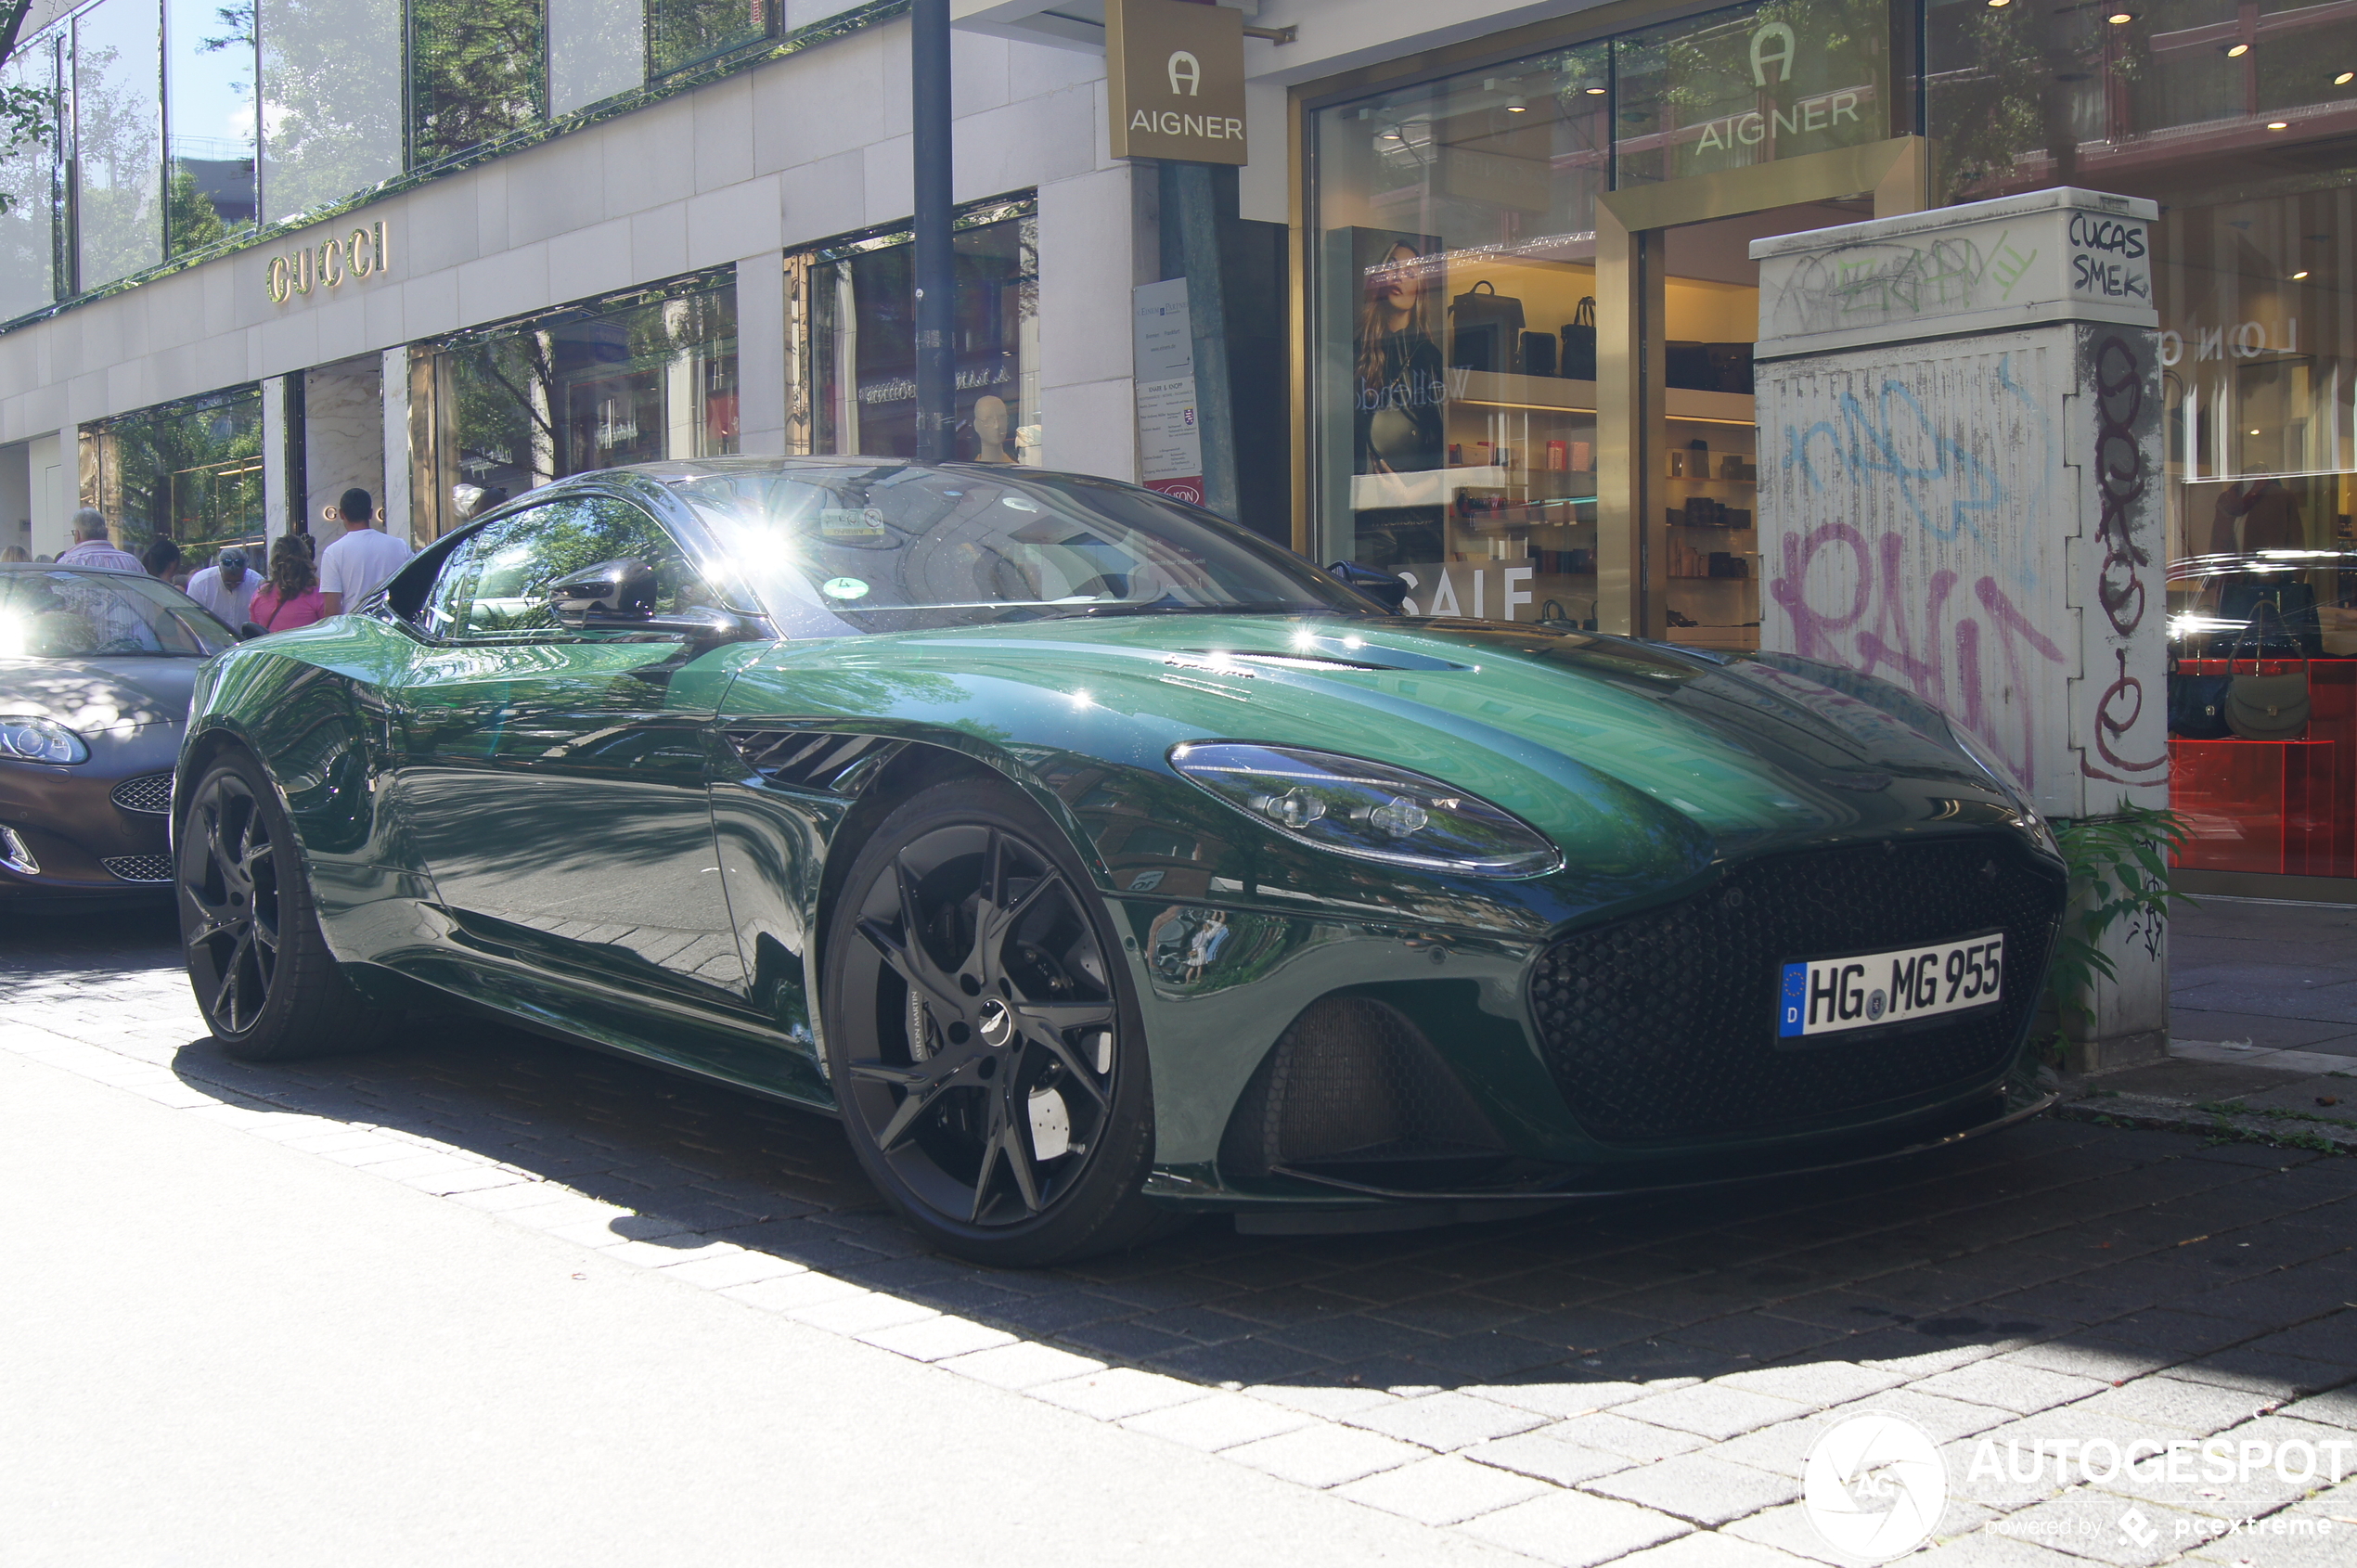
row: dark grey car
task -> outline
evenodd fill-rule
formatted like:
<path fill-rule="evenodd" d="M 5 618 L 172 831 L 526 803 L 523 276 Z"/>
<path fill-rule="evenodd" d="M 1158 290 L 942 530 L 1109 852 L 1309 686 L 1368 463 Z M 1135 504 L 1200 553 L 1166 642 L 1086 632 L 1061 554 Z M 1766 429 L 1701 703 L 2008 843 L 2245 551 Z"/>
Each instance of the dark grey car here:
<path fill-rule="evenodd" d="M 0 898 L 168 896 L 172 884 L 167 827 L 172 772 L 200 663 L 236 640 L 230 629 L 184 593 L 142 574 L 56 564 L 0 564 Z"/>

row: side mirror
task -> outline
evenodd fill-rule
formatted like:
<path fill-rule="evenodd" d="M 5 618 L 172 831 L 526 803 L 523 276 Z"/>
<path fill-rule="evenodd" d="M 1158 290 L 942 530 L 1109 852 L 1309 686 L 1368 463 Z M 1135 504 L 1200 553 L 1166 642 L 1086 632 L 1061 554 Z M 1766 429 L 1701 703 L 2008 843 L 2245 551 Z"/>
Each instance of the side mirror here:
<path fill-rule="evenodd" d="M 1329 572 L 1348 586 L 1383 606 L 1391 613 L 1402 613 L 1409 588 L 1405 581 L 1395 574 L 1352 561 L 1338 561 L 1329 567 Z"/>
<path fill-rule="evenodd" d="M 574 630 L 642 625 L 654 620 L 658 585 L 653 568 L 642 560 L 628 558 L 602 562 L 561 579 L 547 590 L 548 609 L 560 624 Z"/>
<path fill-rule="evenodd" d="M 236 632 L 236 638 L 240 641 L 249 640 L 267 635 L 267 629 L 259 623 L 249 620 L 242 623 Z"/>

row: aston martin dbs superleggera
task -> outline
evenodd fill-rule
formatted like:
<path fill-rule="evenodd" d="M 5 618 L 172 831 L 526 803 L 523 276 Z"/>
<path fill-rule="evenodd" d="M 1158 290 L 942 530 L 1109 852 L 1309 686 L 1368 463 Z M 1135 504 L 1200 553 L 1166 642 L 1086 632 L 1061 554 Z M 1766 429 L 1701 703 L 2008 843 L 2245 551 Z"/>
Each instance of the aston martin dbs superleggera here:
<path fill-rule="evenodd" d="M 359 1047 L 427 994 L 837 1114 L 878 1187 L 941 1247 L 992 1263 L 1032 1264 L 1125 1244 L 1189 1212 L 1232 1211 L 1266 1229 L 1499 1213 L 1515 1205 L 1876 1159 L 2006 1124 L 2041 1104 L 2024 1047 L 2067 881 L 2049 829 L 1931 709 L 1886 684 L 1786 656 L 1730 657 L 1553 626 L 1401 617 L 1349 583 L 1207 513 L 1120 482 L 1027 469 L 815 458 L 717 460 L 614 469 L 550 484 L 438 541 L 353 613 L 224 652 L 200 677 L 174 794 L 176 874 L 193 987 L 219 1040 L 251 1058 Z"/>

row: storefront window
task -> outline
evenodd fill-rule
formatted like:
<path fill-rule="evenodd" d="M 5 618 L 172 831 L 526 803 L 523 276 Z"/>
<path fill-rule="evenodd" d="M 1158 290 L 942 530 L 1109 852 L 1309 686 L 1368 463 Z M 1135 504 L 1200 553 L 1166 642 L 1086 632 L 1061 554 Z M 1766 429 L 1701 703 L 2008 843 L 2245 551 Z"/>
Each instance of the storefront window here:
<path fill-rule="evenodd" d="M 358 193 L 403 172 L 404 25 L 401 0 L 257 0 L 260 19 L 264 137 L 263 199 L 265 219 L 276 222 Z"/>
<path fill-rule="evenodd" d="M 223 6 L 219 0 L 164 0 L 166 137 L 168 157 L 167 249 L 174 256 L 206 248 L 252 225 L 258 214 L 256 84 L 258 62 L 251 6 Z"/>
<path fill-rule="evenodd" d="M 105 0 L 73 19 L 74 201 L 79 240 L 78 285 L 86 290 L 157 264 L 162 254 L 160 25 L 157 0 Z"/>
<path fill-rule="evenodd" d="M 1595 44 L 1322 110 L 1316 117 L 1316 424 L 1312 432 L 1320 560 L 1350 558 L 1412 578 L 1411 600 L 1423 613 L 1593 622 L 1596 599 L 1594 201 L 1606 184 L 1608 49 Z"/>
<path fill-rule="evenodd" d="M 799 277 L 798 315 L 807 324 L 799 346 L 795 409 L 804 431 L 795 444 L 808 452 L 909 456 L 915 454 L 915 351 L 911 316 L 913 245 L 906 230 L 846 240 L 790 259 Z M 968 212 L 952 239 L 956 257 L 956 456 L 965 460 L 998 463 L 1038 463 L 1041 443 L 1037 411 L 1037 294 L 1036 223 L 1028 201 Z"/>
<path fill-rule="evenodd" d="M 543 0 L 410 0 L 411 162 L 420 166 L 502 137 L 540 119 L 544 86 Z"/>
<path fill-rule="evenodd" d="M 775 0 L 647 0 L 650 69 L 660 76 L 764 40 L 772 29 Z"/>
<path fill-rule="evenodd" d="M 562 115 L 642 85 L 645 69 L 647 9 L 641 0 L 548 0 L 549 114 Z"/>
<path fill-rule="evenodd" d="M 733 274 L 725 280 L 701 276 L 460 336 L 431 350 L 433 392 L 447 436 L 437 454 L 439 514 L 431 531 L 441 533 L 522 492 L 565 476 L 634 462 L 723 456 L 737 451 L 738 403 Z"/>
<path fill-rule="evenodd" d="M 226 543 L 259 544 L 264 534 L 264 505 L 262 467 L 262 398 L 258 387 L 246 386 L 169 405 L 150 408 L 84 428 L 85 504 L 96 505 L 115 527 L 119 542 L 136 554 L 157 538 L 177 541 L 190 568 L 207 564 Z"/>
<path fill-rule="evenodd" d="M 0 85 L 34 90 L 47 96 L 48 109 L 42 124 L 43 139 L 19 143 L 0 159 L 0 194 L 6 197 L 6 212 L 0 212 L 0 321 L 47 306 L 55 299 L 58 209 L 56 198 L 57 153 L 60 142 L 58 106 L 61 99 L 58 80 L 61 33 L 52 33 L 23 44 L 0 70 Z"/>

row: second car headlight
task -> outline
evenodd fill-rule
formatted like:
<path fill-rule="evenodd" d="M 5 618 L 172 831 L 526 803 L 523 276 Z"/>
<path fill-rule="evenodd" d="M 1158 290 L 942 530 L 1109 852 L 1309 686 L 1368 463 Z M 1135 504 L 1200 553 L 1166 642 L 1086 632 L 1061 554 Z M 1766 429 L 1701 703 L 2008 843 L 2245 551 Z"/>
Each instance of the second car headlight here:
<path fill-rule="evenodd" d="M 1471 876 L 1519 878 L 1552 870 L 1562 862 L 1556 847 L 1534 828 L 1492 803 L 1429 777 L 1379 764 L 1320 752 L 1242 742 L 1199 742 L 1179 745 L 1169 755 L 1178 773 L 1270 827 L 1316 846 L 1359 858 Z"/>
<path fill-rule="evenodd" d="M 79 764 L 89 759 L 88 748 L 76 733 L 51 720 L 35 716 L 0 714 L 0 759 L 64 765 Z"/>

